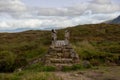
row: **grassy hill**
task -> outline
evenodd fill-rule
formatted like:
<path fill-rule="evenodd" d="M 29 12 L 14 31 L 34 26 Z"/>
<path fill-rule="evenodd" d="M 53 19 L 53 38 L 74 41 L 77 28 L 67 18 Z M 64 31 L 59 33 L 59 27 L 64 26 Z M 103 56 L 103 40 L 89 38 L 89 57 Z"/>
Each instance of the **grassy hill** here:
<path fill-rule="evenodd" d="M 118 24 L 92 24 L 87 25 L 79 25 L 77 26 L 64 29 L 58 30 L 58 33 L 59 39 L 64 39 L 64 32 L 66 29 L 70 31 L 71 35 L 70 42 L 72 43 L 73 47 L 79 55 L 81 60 L 88 60 L 93 65 L 98 65 L 102 63 L 109 64 L 109 63 L 120 64 L 120 25 Z M 2 71 L 1 69 L 4 68 L 5 68 L 5 71 L 13 70 L 19 67 L 28 64 L 26 63 L 36 58 L 41 57 L 47 53 L 47 50 L 49 46 L 51 43 L 51 32 L 49 31 L 31 30 L 29 31 L 22 32 L 16 33 L 0 33 L 0 64 L 5 63 L 5 65 L 0 65 L 0 71 Z M 7 65 L 6 69 L 5 67 L 6 65 Z M 9 69 L 8 67 L 9 65 Z"/>

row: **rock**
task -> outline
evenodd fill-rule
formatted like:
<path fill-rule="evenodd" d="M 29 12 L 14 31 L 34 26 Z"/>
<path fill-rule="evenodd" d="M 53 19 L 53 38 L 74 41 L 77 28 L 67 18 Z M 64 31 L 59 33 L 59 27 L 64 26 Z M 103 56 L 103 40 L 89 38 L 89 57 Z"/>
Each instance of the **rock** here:
<path fill-rule="evenodd" d="M 85 59 L 82 63 L 83 67 L 88 68 L 92 67 L 91 66 L 90 62 L 86 60 Z"/>

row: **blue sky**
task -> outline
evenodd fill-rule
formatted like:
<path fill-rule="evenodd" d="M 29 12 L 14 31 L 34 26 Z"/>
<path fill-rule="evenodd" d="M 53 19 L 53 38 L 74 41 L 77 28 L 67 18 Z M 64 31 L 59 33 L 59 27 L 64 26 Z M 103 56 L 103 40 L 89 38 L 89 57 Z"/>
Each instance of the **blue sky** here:
<path fill-rule="evenodd" d="M 120 15 L 120 0 L 0 0 L 0 32 L 4 32 L 17 31 L 35 29 L 43 29 L 41 30 L 56 28 L 64 28 L 73 26 L 77 25 L 90 24 L 94 24 L 102 22 L 113 19 Z"/>

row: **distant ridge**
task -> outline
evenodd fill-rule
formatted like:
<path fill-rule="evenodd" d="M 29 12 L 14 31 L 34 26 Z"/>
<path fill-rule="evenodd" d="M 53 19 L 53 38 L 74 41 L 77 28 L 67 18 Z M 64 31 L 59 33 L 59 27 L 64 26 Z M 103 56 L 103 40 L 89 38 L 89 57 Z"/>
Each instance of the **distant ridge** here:
<path fill-rule="evenodd" d="M 118 17 L 112 20 L 106 22 L 106 23 L 113 24 L 120 24 L 120 14 Z"/>

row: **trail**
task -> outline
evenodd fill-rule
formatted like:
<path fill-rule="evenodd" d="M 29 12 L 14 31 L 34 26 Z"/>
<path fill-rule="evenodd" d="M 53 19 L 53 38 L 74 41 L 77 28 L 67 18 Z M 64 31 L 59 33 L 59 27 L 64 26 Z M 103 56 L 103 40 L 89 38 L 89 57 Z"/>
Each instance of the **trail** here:
<path fill-rule="evenodd" d="M 77 71 L 63 72 L 54 72 L 56 76 L 61 77 L 61 80 L 120 80 L 120 74 L 119 76 L 120 72 L 120 66 L 113 66 L 109 67 L 101 67 L 97 69 L 90 69 L 82 71 Z"/>
<path fill-rule="evenodd" d="M 87 77 L 83 75 L 81 74 L 83 73 L 79 74 L 75 72 L 56 72 L 55 75 L 59 77 L 61 77 L 62 80 L 92 80 L 92 79 Z"/>

